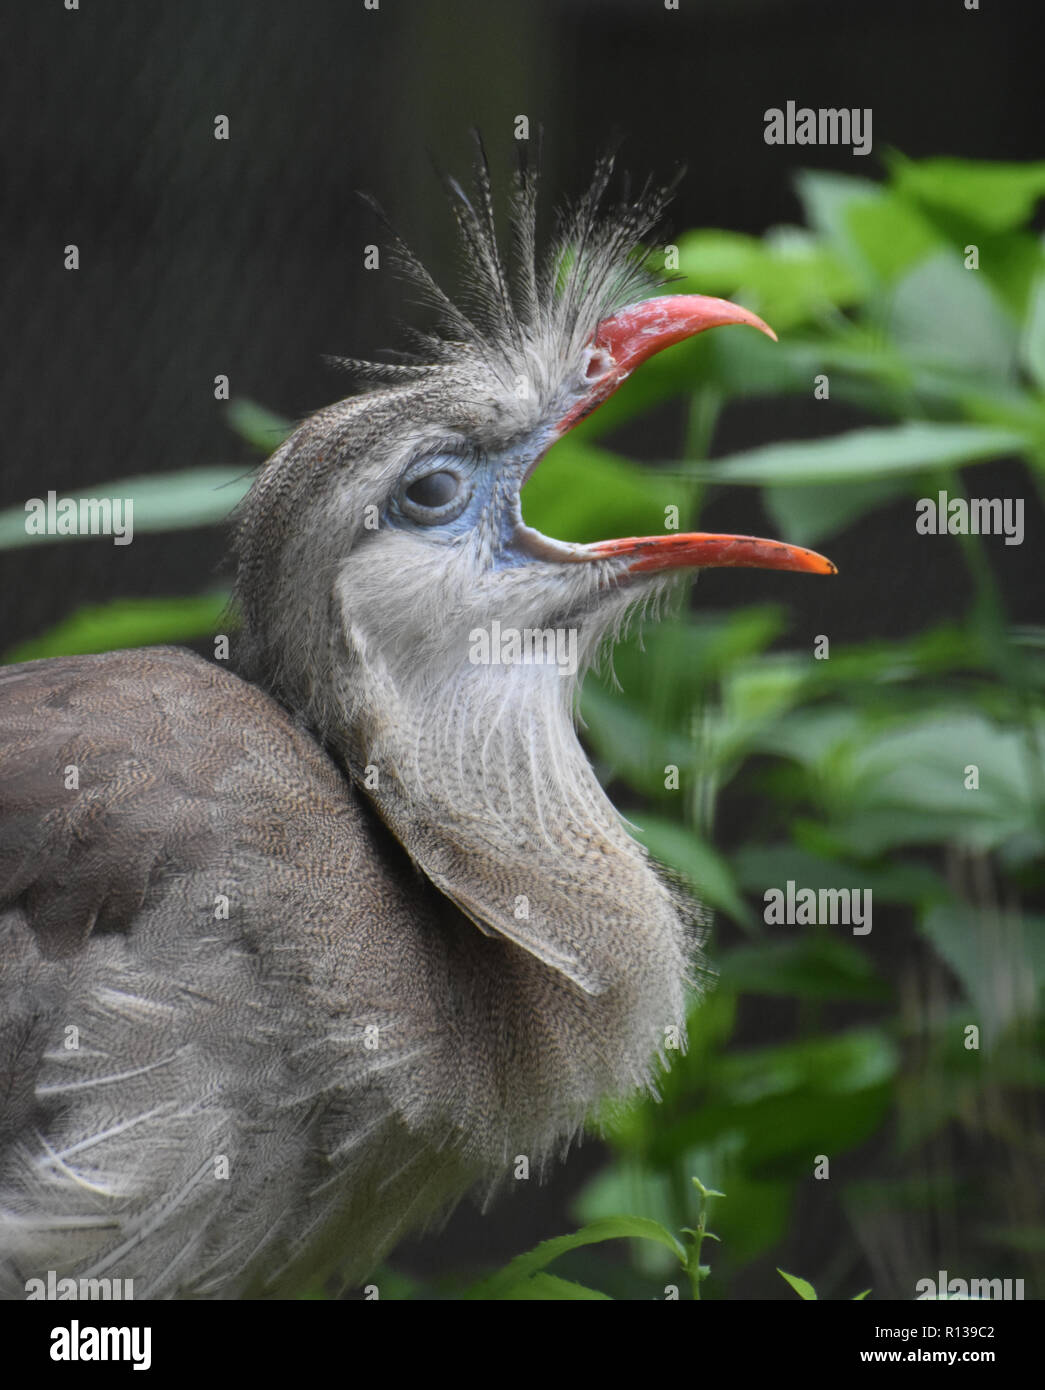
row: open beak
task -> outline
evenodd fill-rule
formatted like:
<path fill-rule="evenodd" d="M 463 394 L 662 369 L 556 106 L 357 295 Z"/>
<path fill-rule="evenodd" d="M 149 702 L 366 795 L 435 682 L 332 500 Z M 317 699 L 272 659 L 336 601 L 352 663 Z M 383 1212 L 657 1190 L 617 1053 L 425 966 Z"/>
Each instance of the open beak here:
<path fill-rule="evenodd" d="M 611 396 L 638 365 L 661 350 L 713 327 L 740 324 L 754 326 L 776 342 L 776 333 L 757 315 L 726 300 L 698 295 L 678 295 L 655 298 L 624 308 L 600 323 L 589 345 L 590 392 L 558 423 L 557 434 L 563 434 Z M 557 558 L 575 560 L 623 560 L 622 572 L 636 575 L 672 569 L 719 567 L 750 567 L 827 574 L 838 572 L 831 561 L 813 551 L 772 540 L 744 536 L 697 533 L 667 533 L 659 536 L 626 538 L 565 547 Z"/>
<path fill-rule="evenodd" d="M 627 559 L 626 573 L 639 574 L 678 568 L 744 567 L 795 571 L 819 574 L 836 574 L 838 569 L 833 562 L 813 551 L 774 540 L 730 534 L 696 533 L 679 533 L 659 536 L 608 540 L 577 548 L 588 553 L 579 559 Z"/>

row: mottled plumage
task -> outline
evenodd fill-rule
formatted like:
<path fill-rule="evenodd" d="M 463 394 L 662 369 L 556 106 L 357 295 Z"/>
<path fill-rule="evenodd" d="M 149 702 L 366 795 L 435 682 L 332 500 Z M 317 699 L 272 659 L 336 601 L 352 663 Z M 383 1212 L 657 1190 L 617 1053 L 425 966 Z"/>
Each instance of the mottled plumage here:
<path fill-rule="evenodd" d="M 462 307 L 455 307 L 399 243 L 397 257 L 440 309 L 441 336 L 422 338 L 421 361 L 358 371 L 364 392 L 311 416 L 262 468 L 237 520 L 238 674 L 170 647 L 26 664 L 0 673 L 0 1291 L 19 1298 L 30 1276 L 131 1277 L 136 1297 L 279 1295 L 332 1272 L 360 1281 L 398 1239 L 470 1190 L 492 1191 L 523 1153 L 537 1170 L 566 1147 L 599 1099 L 650 1084 L 666 1037 L 683 1027 L 684 981 L 696 948 L 682 909 L 605 797 L 574 734 L 575 695 L 581 674 L 635 608 L 661 593 L 674 565 L 765 561 L 700 559 L 707 537 L 673 537 L 671 555 L 648 574 L 657 540 L 574 547 L 543 537 L 522 522 L 518 489 L 555 438 L 660 345 L 719 322 L 760 322 L 736 307 L 691 296 L 617 313 L 653 287 L 637 242 L 663 207 L 661 192 L 601 215 L 608 162 L 541 262 L 534 252 L 535 182 L 524 172 L 516 189 L 511 270 L 496 247 L 488 176 L 481 160 L 474 195 L 451 189 L 471 274 Z M 572 633 L 577 668 L 477 661 L 475 637 L 493 627 Z"/>

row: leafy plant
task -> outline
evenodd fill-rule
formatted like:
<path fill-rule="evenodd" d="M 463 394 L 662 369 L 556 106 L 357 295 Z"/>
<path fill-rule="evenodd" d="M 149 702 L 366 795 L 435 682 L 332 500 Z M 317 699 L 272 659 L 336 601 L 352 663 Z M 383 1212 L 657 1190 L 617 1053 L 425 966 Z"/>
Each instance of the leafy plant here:
<path fill-rule="evenodd" d="M 706 1228 L 709 1199 L 726 1195 L 706 1187 L 694 1176 L 691 1181 L 699 1196 L 697 1227 L 682 1229 L 680 1240 L 658 1222 L 645 1218 L 621 1216 L 604 1218 L 588 1224 L 573 1234 L 544 1241 L 531 1251 L 515 1258 L 505 1268 L 471 1288 L 465 1297 L 486 1300 L 602 1300 L 609 1296 L 585 1286 L 547 1273 L 547 1265 L 569 1252 L 613 1239 L 626 1239 L 649 1242 L 673 1256 L 689 1285 L 694 1300 L 699 1300 L 701 1283 L 710 1275 L 710 1268 L 700 1262 L 703 1241 L 720 1239 Z M 678 1297 L 678 1287 L 670 1283 L 666 1291 L 669 1297 Z"/>
<path fill-rule="evenodd" d="M 803 1301 L 817 1301 L 818 1296 L 813 1285 L 806 1280 L 778 1268 L 777 1272 L 794 1290 Z M 868 1289 L 859 1294 L 854 1296 L 853 1301 L 863 1301 L 871 1291 Z"/>

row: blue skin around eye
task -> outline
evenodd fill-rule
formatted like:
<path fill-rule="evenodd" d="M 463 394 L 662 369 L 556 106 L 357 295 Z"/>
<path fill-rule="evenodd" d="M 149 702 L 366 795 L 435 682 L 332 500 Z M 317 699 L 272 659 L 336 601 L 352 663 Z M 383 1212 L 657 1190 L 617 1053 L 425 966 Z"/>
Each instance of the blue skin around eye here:
<path fill-rule="evenodd" d="M 501 455 L 471 460 L 444 454 L 432 457 L 425 468 L 411 476 L 411 483 L 428 473 L 446 468 L 471 481 L 472 493 L 464 510 L 450 521 L 428 525 L 408 515 L 400 508 L 397 489 L 386 509 L 385 523 L 397 529 L 410 530 L 437 543 L 449 543 L 472 531 L 489 508 L 494 508 L 497 540 L 496 567 L 505 568 L 532 562 L 531 558 L 513 543 L 517 517 L 516 503 L 519 484 L 533 458 L 532 443 L 528 441 Z"/>

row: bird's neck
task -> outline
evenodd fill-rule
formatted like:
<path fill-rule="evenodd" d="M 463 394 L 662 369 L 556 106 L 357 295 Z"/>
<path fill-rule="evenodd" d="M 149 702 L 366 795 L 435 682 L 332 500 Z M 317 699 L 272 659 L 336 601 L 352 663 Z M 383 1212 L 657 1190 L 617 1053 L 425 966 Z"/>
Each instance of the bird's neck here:
<path fill-rule="evenodd" d="M 511 961 L 511 998 L 502 1004 L 522 1018 L 543 1019 L 549 1032 L 542 1045 L 562 1061 L 560 1081 L 588 1104 L 597 1094 L 628 1089 L 648 1079 L 651 1059 L 682 1028 L 684 981 L 689 950 L 677 899 L 654 872 L 601 788 L 575 735 L 570 685 L 551 667 L 468 667 L 443 684 L 422 678 L 393 680 L 380 663 L 366 662 L 341 689 L 342 720 L 327 735 L 333 751 L 417 865 L 444 896 L 471 922 L 470 966 L 491 971 L 489 1001 L 504 994 L 505 961 Z"/>

